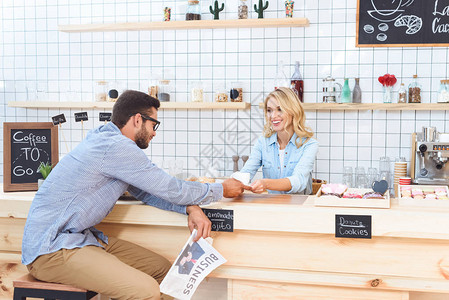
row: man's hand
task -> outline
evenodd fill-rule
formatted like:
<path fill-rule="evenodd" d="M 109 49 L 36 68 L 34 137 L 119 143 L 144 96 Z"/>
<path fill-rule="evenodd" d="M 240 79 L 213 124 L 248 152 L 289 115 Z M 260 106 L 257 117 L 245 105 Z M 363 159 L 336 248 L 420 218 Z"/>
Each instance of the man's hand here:
<path fill-rule="evenodd" d="M 188 226 L 191 233 L 196 227 L 197 231 L 197 235 L 194 239 L 195 242 L 199 240 L 201 237 L 206 238 L 210 236 L 211 230 L 211 222 L 206 216 L 202 210 L 199 206 L 193 205 L 195 206 L 187 206 L 186 211 L 188 214 Z"/>
<path fill-rule="evenodd" d="M 254 181 L 251 185 L 251 189 L 253 193 L 261 193 L 265 191 L 267 189 L 265 181 L 262 179 Z"/>
<path fill-rule="evenodd" d="M 223 187 L 223 197 L 228 198 L 233 198 L 238 196 L 242 194 L 245 186 L 239 181 L 235 179 L 231 178 L 227 179 L 222 183 Z"/>

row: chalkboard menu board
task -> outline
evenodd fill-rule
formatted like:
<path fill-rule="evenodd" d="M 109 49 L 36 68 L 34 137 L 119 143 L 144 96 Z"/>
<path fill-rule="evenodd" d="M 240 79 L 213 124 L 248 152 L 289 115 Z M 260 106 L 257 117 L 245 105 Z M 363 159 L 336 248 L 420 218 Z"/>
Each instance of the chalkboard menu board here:
<path fill-rule="evenodd" d="M 31 123 L 27 122 L 15 123 L 3 122 L 4 130 L 4 183 L 3 187 L 5 192 L 16 191 L 28 191 L 37 190 L 37 180 L 43 176 L 37 171 L 41 162 L 55 165 L 58 161 L 58 128 L 50 122 L 45 122 Z"/>
<path fill-rule="evenodd" d="M 346 238 L 356 238 L 371 239 L 372 234 L 371 230 L 372 226 L 372 217 L 369 215 L 335 215 L 335 237 Z"/>
<path fill-rule="evenodd" d="M 234 217 L 233 210 L 213 209 L 202 209 L 205 214 L 209 219 L 212 223 L 212 225 L 211 230 L 214 231 L 233 232 L 233 221 Z"/>
<path fill-rule="evenodd" d="M 358 47 L 381 47 L 434 46 L 449 46 L 449 1 L 440 0 L 358 0 L 357 19 L 357 35 L 356 42 Z"/>

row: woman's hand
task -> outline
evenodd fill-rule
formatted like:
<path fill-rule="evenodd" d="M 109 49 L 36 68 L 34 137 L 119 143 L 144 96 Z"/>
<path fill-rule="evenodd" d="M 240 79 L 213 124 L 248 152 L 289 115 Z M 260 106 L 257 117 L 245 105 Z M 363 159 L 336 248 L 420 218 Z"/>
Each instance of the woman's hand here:
<path fill-rule="evenodd" d="M 264 192 L 267 188 L 266 183 L 264 179 L 260 179 L 255 181 L 251 184 L 251 189 L 253 193 L 260 193 Z"/>
<path fill-rule="evenodd" d="M 188 226 L 191 233 L 196 227 L 197 231 L 197 234 L 193 241 L 197 242 L 201 237 L 206 238 L 210 236 L 211 230 L 211 221 L 207 217 L 199 206 L 194 205 L 192 206 L 187 206 L 186 211 L 188 214 Z"/>

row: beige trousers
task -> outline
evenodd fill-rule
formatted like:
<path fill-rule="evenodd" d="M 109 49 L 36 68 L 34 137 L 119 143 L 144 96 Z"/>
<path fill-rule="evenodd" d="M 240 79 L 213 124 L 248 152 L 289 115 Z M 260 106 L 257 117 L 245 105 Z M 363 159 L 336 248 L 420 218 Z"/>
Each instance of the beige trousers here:
<path fill-rule="evenodd" d="M 109 245 L 100 242 L 105 248 L 93 246 L 86 246 L 82 248 L 68 249 L 63 249 L 53 253 L 40 256 L 32 263 L 27 266 L 31 274 L 39 280 L 72 285 L 80 288 L 84 288 L 117 299 L 149 299 L 153 300 L 160 299 L 159 283 L 163 280 L 171 265 L 167 259 L 147 249 L 132 243 L 109 236 Z"/>

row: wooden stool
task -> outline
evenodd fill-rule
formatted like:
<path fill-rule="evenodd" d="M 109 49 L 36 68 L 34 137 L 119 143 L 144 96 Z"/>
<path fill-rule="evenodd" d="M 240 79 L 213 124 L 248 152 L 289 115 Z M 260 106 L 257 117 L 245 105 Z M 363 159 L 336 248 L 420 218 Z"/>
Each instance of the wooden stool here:
<path fill-rule="evenodd" d="M 35 298 L 43 298 L 47 300 L 59 299 L 63 300 L 67 299 L 74 300 L 86 300 L 90 299 L 96 295 L 97 293 L 83 289 L 78 288 L 68 285 L 52 283 L 40 281 L 35 278 L 31 275 L 27 274 L 13 281 L 14 293 L 14 300 L 24 300 L 28 297 Z"/>

